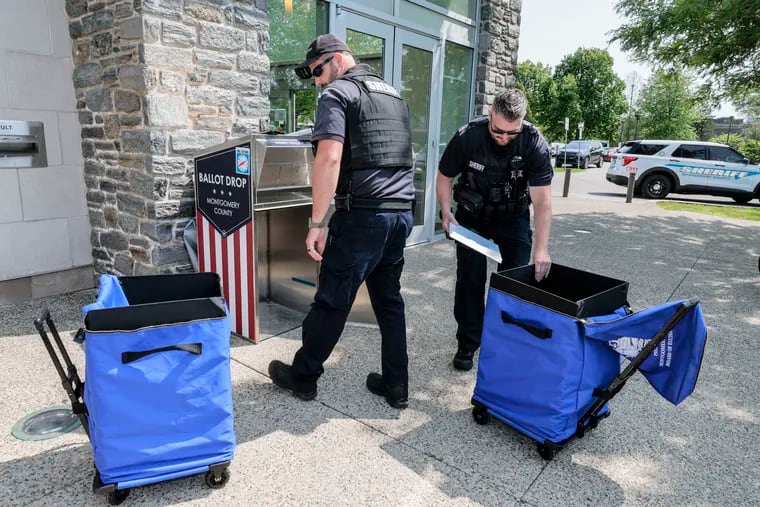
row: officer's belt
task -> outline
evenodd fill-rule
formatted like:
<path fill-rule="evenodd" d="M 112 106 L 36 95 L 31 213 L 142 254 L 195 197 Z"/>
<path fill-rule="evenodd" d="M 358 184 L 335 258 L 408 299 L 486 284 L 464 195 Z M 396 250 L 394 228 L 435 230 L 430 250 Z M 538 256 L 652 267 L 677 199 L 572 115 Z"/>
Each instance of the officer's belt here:
<path fill-rule="evenodd" d="M 342 210 L 349 211 L 352 209 L 370 209 L 393 210 L 403 211 L 412 209 L 412 201 L 406 201 L 387 199 L 357 198 L 350 195 L 337 195 L 334 197 L 336 210 Z"/>

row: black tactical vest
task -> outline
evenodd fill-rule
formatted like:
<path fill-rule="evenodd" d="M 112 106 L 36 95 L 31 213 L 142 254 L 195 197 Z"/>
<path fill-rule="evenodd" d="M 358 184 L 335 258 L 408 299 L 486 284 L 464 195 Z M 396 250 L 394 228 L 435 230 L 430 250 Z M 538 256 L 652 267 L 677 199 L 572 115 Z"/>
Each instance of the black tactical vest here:
<path fill-rule="evenodd" d="M 530 201 L 528 187 L 528 180 L 522 154 L 527 140 L 539 134 L 537 130 L 531 123 L 524 120 L 522 133 L 514 139 L 500 152 L 492 148 L 493 141 L 490 136 L 487 117 L 480 117 L 471 121 L 466 128 L 476 130 L 467 139 L 467 164 L 455 189 L 454 196 L 460 208 L 473 216 L 486 222 L 496 222 L 527 214 Z"/>
<path fill-rule="evenodd" d="M 347 128 L 341 172 L 360 169 L 387 168 L 412 168 L 413 156 L 408 108 L 398 91 L 375 74 L 368 71 L 349 72 L 338 78 L 356 83 L 360 92 L 360 100 L 349 103 L 346 113 L 346 124 Z"/>

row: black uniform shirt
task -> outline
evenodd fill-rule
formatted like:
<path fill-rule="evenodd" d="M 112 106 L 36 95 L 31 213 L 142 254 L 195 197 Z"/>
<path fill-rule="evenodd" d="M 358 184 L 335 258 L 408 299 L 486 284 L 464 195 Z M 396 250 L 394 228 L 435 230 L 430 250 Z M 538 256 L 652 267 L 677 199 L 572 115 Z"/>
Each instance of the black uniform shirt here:
<path fill-rule="evenodd" d="M 338 79 L 326 87 L 321 93 L 318 100 L 315 125 L 312 136 L 312 142 L 316 143 L 323 139 L 334 139 L 344 144 L 347 130 L 346 121 L 346 109 L 351 102 L 358 102 L 360 98 L 360 92 L 358 86 L 351 81 Z M 351 193 L 357 198 L 394 199 L 410 201 L 414 198 L 413 171 L 390 168 L 354 170 L 351 174 L 352 182 Z M 370 67 L 365 64 L 358 64 L 346 73 L 370 71 Z"/>
<path fill-rule="evenodd" d="M 460 174 L 469 167 L 481 167 L 488 158 L 504 158 L 505 168 L 512 156 L 519 153 L 523 159 L 523 170 L 530 186 L 536 187 L 550 185 L 554 174 L 548 146 L 544 138 L 537 129 L 528 122 L 524 122 L 523 132 L 513 139 L 505 146 L 499 146 L 493 139 L 490 134 L 487 121 L 474 121 L 460 128 L 454 135 L 446 147 L 439 164 L 439 171 L 445 176 L 454 178 Z"/>

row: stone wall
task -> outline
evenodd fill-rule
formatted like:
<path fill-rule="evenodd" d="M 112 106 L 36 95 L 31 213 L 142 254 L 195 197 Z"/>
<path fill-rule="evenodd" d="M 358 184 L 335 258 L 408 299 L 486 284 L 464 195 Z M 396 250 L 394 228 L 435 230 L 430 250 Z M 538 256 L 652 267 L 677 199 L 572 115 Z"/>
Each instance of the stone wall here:
<path fill-rule="evenodd" d="M 96 272 L 135 274 L 182 271 L 190 268 L 182 239 L 183 229 L 194 213 L 191 153 L 234 137 L 268 130 L 269 94 L 268 24 L 265 0 L 66 0 L 74 63 L 74 81 L 82 138 L 89 216 L 92 227 L 91 241 Z"/>
<path fill-rule="evenodd" d="M 476 114 L 484 114 L 492 103 L 496 93 L 509 86 L 514 84 L 517 61 L 518 43 L 520 28 L 520 16 L 522 4 L 522 0 L 481 0 L 481 21 L 478 45 L 479 57 L 476 72 L 476 85 L 474 101 Z"/>

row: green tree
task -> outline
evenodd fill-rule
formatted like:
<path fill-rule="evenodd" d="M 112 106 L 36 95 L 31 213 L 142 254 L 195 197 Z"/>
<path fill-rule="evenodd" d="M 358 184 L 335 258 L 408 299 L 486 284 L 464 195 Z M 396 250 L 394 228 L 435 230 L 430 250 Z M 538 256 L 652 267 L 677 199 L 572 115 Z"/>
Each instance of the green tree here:
<path fill-rule="evenodd" d="M 565 117 L 569 118 L 570 129 L 568 133 L 568 139 L 575 139 L 577 135 L 576 127 L 582 119 L 578 85 L 575 76 L 569 75 L 555 79 L 555 97 L 546 107 L 546 111 L 542 114 L 545 118 L 544 123 L 544 134 L 547 139 L 564 141 L 565 137 L 564 122 Z"/>
<path fill-rule="evenodd" d="M 739 111 L 744 117 L 745 122 L 750 125 L 746 132 L 748 138 L 760 141 L 760 90 L 754 93 L 749 94 L 739 101 L 737 105 Z"/>
<path fill-rule="evenodd" d="M 529 120 L 537 124 L 542 131 L 546 132 L 550 118 L 548 114 L 551 105 L 556 98 L 556 87 L 552 77 L 551 68 L 548 66 L 528 60 L 518 64 L 515 72 L 516 86 L 524 91 L 529 103 Z"/>
<path fill-rule="evenodd" d="M 700 105 L 693 92 L 689 87 L 689 82 L 682 72 L 657 70 L 652 76 L 644 87 L 635 106 L 642 116 L 639 128 L 639 138 L 692 140 L 696 138 L 696 133 L 694 125 L 702 116 Z"/>
<path fill-rule="evenodd" d="M 616 9 L 628 22 L 611 32 L 611 40 L 620 42 L 623 51 L 631 53 L 635 59 L 670 68 L 688 68 L 710 78 L 717 93 L 737 100 L 750 91 L 757 90 L 760 82 L 760 67 L 757 63 L 760 50 L 760 23 L 757 16 L 760 11 L 760 0 L 617 0 Z"/>
<path fill-rule="evenodd" d="M 703 107 L 699 112 L 699 118 L 698 116 L 693 125 L 697 139 L 702 140 L 707 140 L 714 135 L 714 121 L 710 114 L 712 109 Z"/>
<path fill-rule="evenodd" d="M 564 131 L 564 117 L 570 117 L 572 130 L 581 119 L 585 125 L 583 137 L 587 139 L 599 139 L 614 140 L 618 134 L 621 115 L 628 109 L 624 95 L 625 83 L 612 71 L 613 59 L 606 50 L 593 48 L 589 49 L 580 48 L 575 53 L 565 56 L 559 65 L 555 68 L 554 79 L 558 87 L 557 101 L 564 100 L 559 95 L 575 96 L 575 102 L 557 104 L 550 119 L 552 126 L 561 125 Z M 573 92 L 570 81 L 564 81 L 564 90 L 559 91 L 559 83 L 569 76 L 574 78 L 575 88 Z"/>
<path fill-rule="evenodd" d="M 753 164 L 760 164 L 760 141 L 738 134 L 731 134 L 728 144 L 748 158 Z M 726 144 L 727 138 L 726 134 L 720 135 L 710 139 L 711 142 Z"/>

